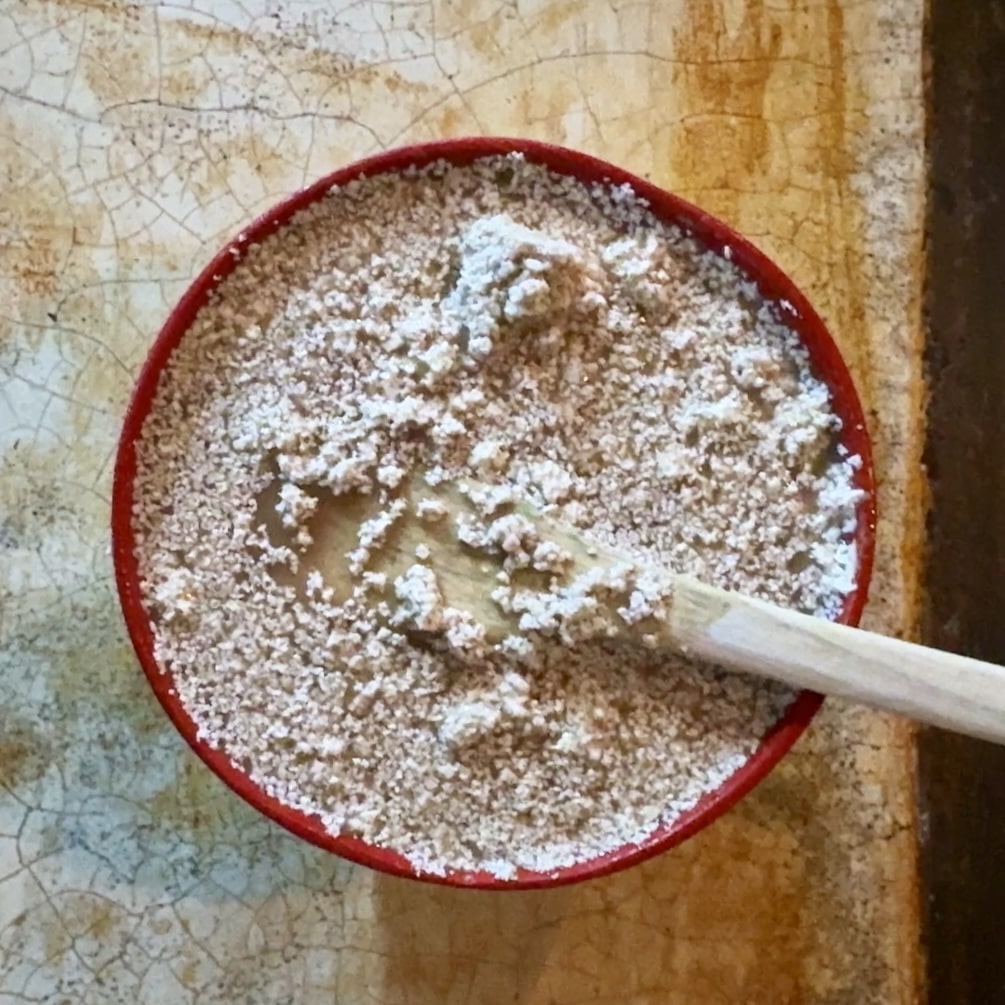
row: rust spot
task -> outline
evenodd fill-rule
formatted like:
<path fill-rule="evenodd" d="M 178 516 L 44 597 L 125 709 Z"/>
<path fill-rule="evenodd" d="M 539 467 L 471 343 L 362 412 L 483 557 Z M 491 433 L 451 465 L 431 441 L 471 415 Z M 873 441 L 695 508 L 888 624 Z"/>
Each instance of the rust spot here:
<path fill-rule="evenodd" d="M 582 5 L 580 0 L 563 0 L 563 2 L 548 3 L 538 8 L 539 12 L 530 25 L 532 32 L 536 35 L 549 33 L 559 35 L 567 32 L 570 26 L 580 24 L 582 19 Z"/>
<path fill-rule="evenodd" d="M 766 10 L 763 0 L 753 0 L 745 6 L 741 26 L 729 32 L 719 18 L 697 5 L 689 5 L 684 22 L 675 33 L 675 61 L 672 75 L 682 106 L 682 121 L 666 151 L 670 173 L 677 185 L 685 189 L 722 190 L 724 199 L 731 190 L 752 187 L 770 180 L 772 143 L 771 123 L 766 114 L 766 96 L 782 42 L 783 24 Z"/>
<path fill-rule="evenodd" d="M 313 146 L 329 143 L 327 120 L 319 119 L 313 128 L 291 109 L 350 118 L 360 109 L 400 106 L 403 96 L 415 100 L 417 110 L 442 91 L 442 85 L 406 77 L 393 65 L 373 64 L 317 46 L 308 26 L 281 23 L 276 31 L 258 23 L 247 31 L 195 14 L 158 23 L 154 11 L 143 11 L 140 18 L 111 6 L 89 22 L 84 44 L 87 83 L 105 109 L 105 119 L 129 134 L 129 144 L 154 158 L 159 150 L 174 161 L 172 172 L 203 206 L 233 192 L 255 212 L 277 196 L 300 186 Z M 123 141 L 111 150 L 115 170 L 139 192 L 154 191 L 163 183 L 162 169 L 138 160 Z M 227 80 L 222 93 L 218 67 L 227 65 Z M 171 247 L 157 249 L 169 258 Z M 63 0 L 70 7 L 81 0 Z M 319 19 L 335 17 L 321 12 Z"/>
<path fill-rule="evenodd" d="M 112 15 L 118 15 L 123 13 L 123 5 L 117 0 L 52 0 L 54 6 L 64 10 L 92 11 L 98 13 Z M 137 10 L 136 5 L 129 4 L 126 9 L 126 13 Z"/>
<path fill-rule="evenodd" d="M 154 795 L 145 806 L 158 827 L 177 832 L 180 839 L 192 842 L 205 853 L 222 841 L 240 842 L 238 831 L 246 826 L 248 819 L 258 819 L 257 813 L 230 793 L 205 765 L 193 755 L 186 752 L 179 760 L 174 782 Z"/>
<path fill-rule="evenodd" d="M 111 933 L 114 927 L 114 922 L 108 903 L 98 906 L 96 913 L 89 928 L 89 933 L 98 939 L 104 939 Z"/>
<path fill-rule="evenodd" d="M 23 135 L 7 121 L 5 125 L 3 180 L 5 185 L 3 225 L 0 235 L 0 272 L 12 282 L 19 302 L 27 298 L 51 299 L 62 284 L 62 275 L 69 259 L 75 236 L 74 223 L 63 183 L 53 171 L 54 151 L 38 150 L 39 140 Z"/>
<path fill-rule="evenodd" d="M 219 82 L 213 68 L 224 59 L 236 64 L 230 88 L 249 94 L 241 109 L 268 113 L 278 91 L 281 97 L 295 93 L 297 106 L 308 110 L 334 94 L 346 95 L 350 86 L 380 88 L 390 93 L 434 91 L 433 85 L 403 77 L 393 66 L 370 64 L 318 46 L 308 26 L 282 24 L 274 32 L 258 25 L 243 31 L 220 21 L 187 16 L 170 20 L 170 30 L 159 30 L 153 17 L 134 8 L 91 3 L 86 0 L 63 0 L 69 5 L 102 10 L 103 17 L 90 26 L 85 48 L 88 56 L 86 79 L 100 101 L 112 105 L 144 98 L 160 106 L 197 114 L 218 111 Z M 129 37 L 129 46 L 123 50 L 123 37 Z"/>
<path fill-rule="evenodd" d="M 194 988 L 198 975 L 198 966 L 196 960 L 189 959 L 184 962 L 178 975 L 180 983 L 187 988 Z"/>
<path fill-rule="evenodd" d="M 7 315 L 3 320 L 1 352 L 13 329 L 9 322 L 28 321 L 35 323 L 17 332 L 18 343 L 30 350 L 39 348 L 54 308 L 68 288 L 70 274 L 92 276 L 92 270 L 79 259 L 79 249 L 99 231 L 103 211 L 97 200 L 87 203 L 71 196 L 67 182 L 57 173 L 60 155 L 56 141 L 45 134 L 33 133 L 0 110 L 0 181 L 4 185 L 3 206 L 0 210 L 0 316 Z"/>
<path fill-rule="evenodd" d="M 75 944 L 78 952 L 84 952 L 93 959 L 95 953 L 100 957 L 110 952 L 110 947 L 117 943 L 121 944 L 128 936 L 131 920 L 124 909 L 105 896 L 90 892 L 66 891 L 59 894 L 56 902 L 62 923 L 60 928 L 65 929 Z"/>
<path fill-rule="evenodd" d="M 52 760 L 51 746 L 32 722 L 5 708 L 0 716 L 4 724 L 0 733 L 0 786 L 12 790 L 36 781 L 44 775 Z"/>
<path fill-rule="evenodd" d="M 436 120 L 436 132 L 440 135 L 449 137 L 463 134 L 465 131 L 463 127 L 466 120 L 460 109 L 455 105 L 447 105 L 438 114 Z"/>
<path fill-rule="evenodd" d="M 865 128 L 865 121 L 852 115 L 865 103 L 862 95 L 850 95 L 851 83 L 846 69 L 844 15 L 840 0 L 828 0 L 826 11 L 831 95 L 824 124 L 823 151 L 827 161 L 827 171 L 836 191 L 828 202 L 827 241 L 835 251 L 843 296 L 830 304 L 831 319 L 850 364 L 855 371 L 858 387 L 866 407 L 876 398 L 873 380 L 876 370 L 870 357 L 871 344 L 867 336 L 866 321 L 867 280 L 861 266 L 864 213 L 852 188 L 850 147 Z"/>
<path fill-rule="evenodd" d="M 80 67 L 84 79 L 95 94 L 110 103 L 126 102 L 157 97 L 157 69 L 154 61 L 156 50 L 156 26 L 153 13 L 132 5 L 106 6 L 95 7 L 88 4 L 89 9 L 100 11 L 100 17 L 87 18 L 85 38 L 81 54 Z"/>
<path fill-rule="evenodd" d="M 571 74 L 561 77 L 549 77 L 546 87 L 536 88 L 524 87 L 517 94 L 517 120 L 527 124 L 530 135 L 542 135 L 550 139 L 561 140 L 565 138 L 564 131 L 561 127 L 563 119 L 570 110 L 578 106 L 582 100 L 582 93 Z"/>
<path fill-rule="evenodd" d="M 60 958 L 69 951 L 72 945 L 72 939 L 61 923 L 54 919 L 43 925 L 43 939 L 46 958 L 50 960 Z"/>
<path fill-rule="evenodd" d="M 498 58 L 500 54 L 499 38 L 500 30 L 500 16 L 498 12 L 486 20 L 469 23 L 466 40 L 474 51 L 484 56 Z"/>

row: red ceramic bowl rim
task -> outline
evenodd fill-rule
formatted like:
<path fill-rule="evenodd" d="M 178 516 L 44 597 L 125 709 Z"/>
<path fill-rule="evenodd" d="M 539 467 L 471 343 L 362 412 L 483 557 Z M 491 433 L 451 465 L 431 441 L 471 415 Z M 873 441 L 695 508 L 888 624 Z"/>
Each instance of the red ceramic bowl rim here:
<path fill-rule="evenodd" d="M 843 423 L 841 442 L 863 461 L 855 479 L 866 494 L 858 509 L 855 539 L 858 559 L 854 590 L 847 596 L 839 621 L 857 625 L 864 607 L 874 559 L 875 533 L 875 487 L 871 447 L 860 402 L 847 367 L 820 317 L 792 282 L 772 261 L 729 227 L 697 207 L 616 166 L 577 151 L 526 139 L 480 137 L 437 141 L 393 149 L 343 167 L 275 205 L 245 229 L 213 258 L 174 308 L 154 342 L 142 368 L 126 412 L 115 463 L 112 508 L 113 559 L 119 596 L 128 632 L 153 691 L 179 732 L 207 766 L 243 799 L 294 834 L 346 859 L 390 874 L 458 887 L 504 890 L 552 887 L 603 876 L 643 861 L 684 841 L 727 811 L 768 774 L 802 734 L 821 705 L 822 697 L 803 691 L 764 738 L 755 753 L 718 788 L 704 796 L 694 808 L 653 832 L 646 840 L 548 873 L 522 871 L 507 881 L 485 872 L 456 871 L 442 876 L 419 871 L 400 855 L 350 837 L 335 837 L 325 831 L 319 821 L 272 799 L 221 752 L 197 737 L 197 729 L 173 689 L 172 677 L 156 663 L 150 622 L 142 604 L 132 520 L 136 466 L 135 446 L 153 402 L 160 375 L 173 351 L 216 286 L 236 267 L 244 251 L 285 225 L 293 215 L 324 196 L 331 187 L 361 177 L 426 165 L 442 159 L 460 166 L 486 156 L 521 152 L 527 159 L 589 183 L 626 184 L 649 203 L 656 216 L 680 226 L 710 249 L 724 253 L 756 283 L 765 299 L 779 303 L 780 316 L 797 333 L 810 354 L 814 371 L 830 388 L 833 406 Z"/>

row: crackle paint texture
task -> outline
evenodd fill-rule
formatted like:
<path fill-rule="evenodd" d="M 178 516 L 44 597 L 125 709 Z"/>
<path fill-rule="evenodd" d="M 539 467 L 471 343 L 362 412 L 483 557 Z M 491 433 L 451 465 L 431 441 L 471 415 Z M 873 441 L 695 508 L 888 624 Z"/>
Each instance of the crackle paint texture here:
<path fill-rule="evenodd" d="M 107 531 L 112 452 L 128 390 L 154 334 L 188 281 L 225 239 L 273 201 L 348 160 L 401 142 L 467 133 L 519 134 L 577 146 L 647 175 L 727 219 L 781 261 L 831 324 L 860 385 L 877 445 L 883 522 L 869 626 L 908 635 L 915 625 L 922 501 L 920 307 L 923 177 L 922 6 L 917 0 L 440 0 L 355 2 L 0 0 L 0 1005 L 36 1002 L 94 1005 L 269 1005 L 273 1003 L 579 1003 L 899 1005 L 918 1001 L 912 729 L 904 723 L 831 702 L 786 762 L 736 810 L 677 851 L 610 879 L 552 892 L 500 896 L 427 888 L 353 868 L 292 838 L 242 804 L 190 754 L 153 700 L 123 632 L 111 579 Z"/>

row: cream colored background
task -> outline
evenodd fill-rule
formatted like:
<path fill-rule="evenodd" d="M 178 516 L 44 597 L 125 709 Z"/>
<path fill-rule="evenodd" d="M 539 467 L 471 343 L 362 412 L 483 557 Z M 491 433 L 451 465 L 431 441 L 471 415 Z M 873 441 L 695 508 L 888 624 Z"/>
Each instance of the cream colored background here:
<path fill-rule="evenodd" d="M 309 3 L 226 0 L 125 4 L 104 0 L 0 0 L 0 889 L 0 1003 L 448 1003 L 912 1003 L 917 1001 L 912 738 L 905 725 L 831 705 L 788 761 L 742 806 L 680 851 L 606 881 L 550 893 L 502 896 L 431 890 L 349 867 L 283 834 L 231 796 L 185 749 L 148 693 L 120 626 L 106 546 L 112 449 L 130 383 L 166 311 L 218 245 L 270 202 L 353 157 L 404 141 L 460 133 L 517 133 L 576 145 L 650 176 L 727 218 L 787 266 L 833 326 L 866 396 L 878 445 L 884 526 L 870 623 L 889 632 L 912 629 L 920 511 L 920 262 L 922 195 L 921 3 L 914 0 L 509 0 Z"/>

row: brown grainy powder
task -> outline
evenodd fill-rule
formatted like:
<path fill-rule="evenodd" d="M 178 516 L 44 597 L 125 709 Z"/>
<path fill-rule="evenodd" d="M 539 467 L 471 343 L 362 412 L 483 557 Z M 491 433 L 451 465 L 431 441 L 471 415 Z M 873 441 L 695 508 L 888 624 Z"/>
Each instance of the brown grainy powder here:
<path fill-rule="evenodd" d="M 425 549 L 395 585 L 368 566 L 400 515 L 399 486 L 419 466 L 435 479 L 477 478 L 651 562 L 793 607 L 833 616 L 852 583 L 856 461 L 834 446 L 838 422 L 796 339 L 732 265 L 656 219 L 628 188 L 588 187 L 513 156 L 360 180 L 335 191 L 246 255 L 173 353 L 139 444 L 135 524 L 144 597 L 156 630 L 156 652 L 202 735 L 282 802 L 319 817 L 327 828 L 397 850 L 424 870 L 485 869 L 507 878 L 519 867 L 548 872 L 643 838 L 719 785 L 744 762 L 793 697 L 782 688 L 608 642 L 580 642 L 574 649 L 512 638 L 477 661 L 415 647 L 393 627 L 388 590 L 426 627 L 445 628 Z M 327 581 L 318 570 L 323 525 L 363 498 L 374 504 L 346 561 L 351 586 Z M 450 627 L 461 650 L 478 627 L 459 618 Z M 420 518 L 444 519 L 431 502 Z"/>

